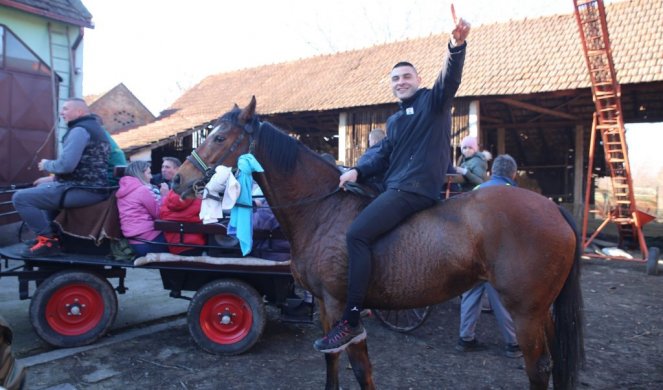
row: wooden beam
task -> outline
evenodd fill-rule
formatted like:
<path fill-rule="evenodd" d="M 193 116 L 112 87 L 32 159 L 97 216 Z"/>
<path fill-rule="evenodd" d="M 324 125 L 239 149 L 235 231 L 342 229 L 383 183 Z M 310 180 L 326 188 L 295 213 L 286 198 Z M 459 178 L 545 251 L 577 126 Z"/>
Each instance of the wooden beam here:
<path fill-rule="evenodd" d="M 591 121 L 567 121 L 547 122 L 525 123 L 482 123 L 482 127 L 485 128 L 494 129 L 502 127 L 508 129 L 521 129 L 544 128 L 554 128 L 567 127 L 572 128 L 579 124 L 587 123 L 591 123 Z"/>
<path fill-rule="evenodd" d="M 549 109 L 532 104 L 509 98 L 501 98 L 496 100 L 496 101 L 504 103 L 510 106 L 514 106 L 532 111 L 541 113 L 556 117 L 573 120 L 578 120 L 578 118 L 570 114 Z"/>
<path fill-rule="evenodd" d="M 570 104 L 575 101 L 581 97 L 581 95 L 575 95 L 575 96 L 563 103 L 555 107 L 552 109 L 556 111 Z M 541 114 L 529 120 L 528 122 L 532 123 L 542 118 L 545 114 Z"/>
<path fill-rule="evenodd" d="M 492 117 L 485 115 L 482 113 L 480 118 L 482 122 L 501 123 L 503 122 L 503 119 L 495 117 Z"/>

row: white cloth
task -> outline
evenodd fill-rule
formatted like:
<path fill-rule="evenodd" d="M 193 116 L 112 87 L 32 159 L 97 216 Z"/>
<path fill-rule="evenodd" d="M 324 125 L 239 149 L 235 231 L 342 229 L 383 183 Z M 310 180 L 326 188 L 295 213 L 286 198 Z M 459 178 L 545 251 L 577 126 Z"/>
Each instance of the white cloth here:
<path fill-rule="evenodd" d="M 240 194 L 240 185 L 232 173 L 231 168 L 222 165 L 215 168 L 215 173 L 205 187 L 199 216 L 203 224 L 216 223 L 219 219 L 223 218 L 223 210 L 229 210 L 233 208 Z M 223 197 L 221 202 L 206 196 L 209 195 L 219 198 L 221 193 L 223 193 Z"/>

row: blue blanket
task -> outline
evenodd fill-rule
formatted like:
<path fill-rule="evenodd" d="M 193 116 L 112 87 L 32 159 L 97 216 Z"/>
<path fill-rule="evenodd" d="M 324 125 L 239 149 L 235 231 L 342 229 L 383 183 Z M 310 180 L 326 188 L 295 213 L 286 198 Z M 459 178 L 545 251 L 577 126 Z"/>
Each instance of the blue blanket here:
<path fill-rule="evenodd" d="M 236 236 L 239 242 L 242 253 L 245 256 L 251 252 L 253 240 L 252 237 L 253 230 L 252 223 L 252 189 L 253 185 L 252 172 L 265 172 L 262 167 L 252 154 L 244 154 L 238 158 L 238 172 L 237 179 L 240 185 L 240 194 L 235 205 L 231 210 L 228 234 Z"/>

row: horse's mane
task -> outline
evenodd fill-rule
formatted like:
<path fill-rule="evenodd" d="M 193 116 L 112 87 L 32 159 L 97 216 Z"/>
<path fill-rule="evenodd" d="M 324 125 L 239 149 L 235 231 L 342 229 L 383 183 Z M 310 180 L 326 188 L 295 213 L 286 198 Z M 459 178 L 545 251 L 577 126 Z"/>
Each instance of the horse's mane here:
<path fill-rule="evenodd" d="M 256 136 L 256 148 L 254 152 L 262 158 L 267 160 L 277 168 L 287 173 L 292 171 L 296 163 L 298 152 L 303 149 L 308 149 L 298 140 L 290 136 L 269 122 L 264 121 L 260 123 Z"/>
<path fill-rule="evenodd" d="M 259 115 L 254 115 L 248 124 L 254 130 L 255 146 L 254 152 L 260 160 L 264 159 L 277 168 L 287 173 L 293 171 L 299 153 L 308 153 L 313 157 L 325 162 L 335 169 L 335 165 L 328 162 L 317 153 L 310 149 L 300 141 L 292 137 L 271 123 L 266 121 L 261 121 Z M 219 118 L 218 122 L 225 121 L 239 125 L 239 116 L 242 110 L 239 108 L 235 108 Z"/>

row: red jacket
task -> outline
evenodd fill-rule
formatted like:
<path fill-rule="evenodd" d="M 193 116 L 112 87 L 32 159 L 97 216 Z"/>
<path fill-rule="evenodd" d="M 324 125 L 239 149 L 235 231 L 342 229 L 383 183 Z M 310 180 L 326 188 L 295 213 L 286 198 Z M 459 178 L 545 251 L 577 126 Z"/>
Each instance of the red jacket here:
<path fill-rule="evenodd" d="M 201 223 L 199 216 L 201 205 L 201 199 L 181 199 L 180 196 L 171 190 L 161 205 L 160 214 L 161 219 L 175 221 Z M 206 240 L 205 235 L 201 234 L 194 234 L 188 233 L 183 235 L 182 243 L 186 243 L 200 245 L 206 245 Z M 180 243 L 180 234 L 176 232 L 164 232 L 165 240 L 170 243 Z M 179 254 L 187 250 L 192 248 L 176 246 L 169 246 L 169 251 L 174 254 Z"/>

